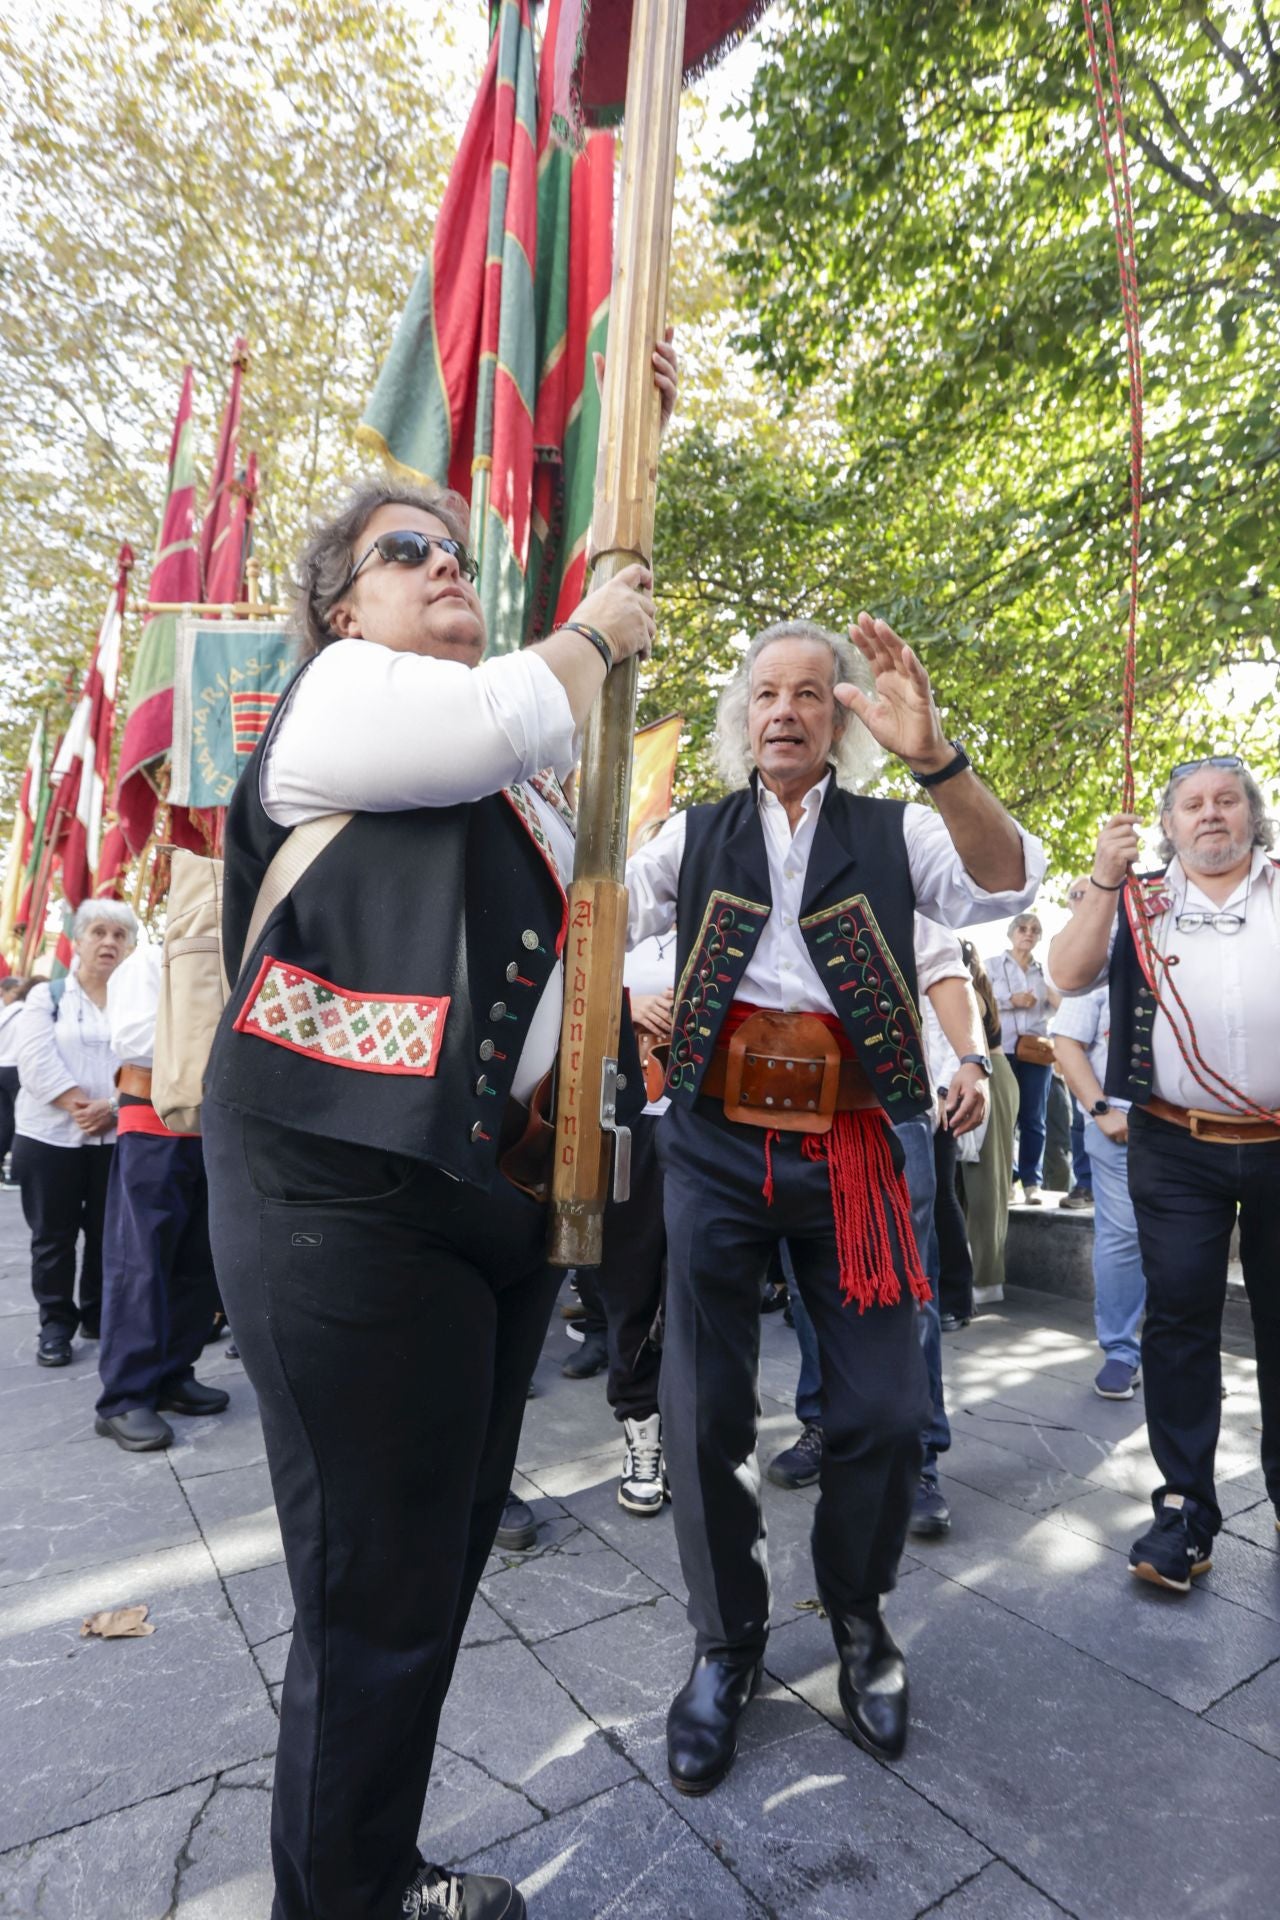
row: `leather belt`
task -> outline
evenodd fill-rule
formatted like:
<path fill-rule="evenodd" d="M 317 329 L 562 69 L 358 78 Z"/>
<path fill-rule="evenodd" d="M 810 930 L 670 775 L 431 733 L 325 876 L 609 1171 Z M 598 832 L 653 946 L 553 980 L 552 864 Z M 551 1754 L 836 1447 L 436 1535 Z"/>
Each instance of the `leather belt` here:
<path fill-rule="evenodd" d="M 1192 1137 L 1225 1144 L 1257 1144 L 1280 1141 L 1280 1124 L 1181 1107 L 1151 1095 L 1142 1105 L 1142 1111 L 1189 1132 Z"/>
<path fill-rule="evenodd" d="M 823 1021 L 814 1015 L 759 1011 L 743 1021 L 727 1044 L 716 1046 L 699 1086 L 699 1094 L 722 1100 L 727 1119 L 778 1131 L 829 1132 L 836 1111 L 871 1110 L 880 1106 L 858 1059 L 841 1055 L 839 1041 Z"/>
<path fill-rule="evenodd" d="M 151 1097 L 152 1081 L 152 1070 L 127 1064 L 118 1068 L 114 1078 L 119 1093 L 150 1101 Z"/>

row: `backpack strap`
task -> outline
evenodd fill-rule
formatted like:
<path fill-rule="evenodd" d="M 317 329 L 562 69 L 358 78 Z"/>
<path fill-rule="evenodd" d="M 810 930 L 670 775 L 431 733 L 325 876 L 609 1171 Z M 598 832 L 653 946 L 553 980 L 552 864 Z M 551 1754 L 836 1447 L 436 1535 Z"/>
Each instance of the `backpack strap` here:
<path fill-rule="evenodd" d="M 237 977 L 254 949 L 270 915 L 301 879 L 314 861 L 354 817 L 350 811 L 324 815 L 303 823 L 292 830 L 276 852 L 265 873 L 250 920 Z"/>
<path fill-rule="evenodd" d="M 53 1017 L 56 1022 L 61 1001 L 65 992 L 67 976 L 61 975 L 49 981 L 50 994 L 53 1011 Z"/>

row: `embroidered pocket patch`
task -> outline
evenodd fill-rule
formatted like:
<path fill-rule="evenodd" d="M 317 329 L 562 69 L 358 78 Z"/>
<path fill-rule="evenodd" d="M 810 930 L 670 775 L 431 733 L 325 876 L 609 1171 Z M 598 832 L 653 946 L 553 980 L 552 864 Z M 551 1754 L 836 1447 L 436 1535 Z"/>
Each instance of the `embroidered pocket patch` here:
<path fill-rule="evenodd" d="M 298 967 L 266 955 L 234 1027 L 237 1032 L 248 1033 L 320 1061 L 353 1069 L 392 1074 L 431 1076 L 436 1072 L 450 997 L 375 996 L 352 993 Z"/>

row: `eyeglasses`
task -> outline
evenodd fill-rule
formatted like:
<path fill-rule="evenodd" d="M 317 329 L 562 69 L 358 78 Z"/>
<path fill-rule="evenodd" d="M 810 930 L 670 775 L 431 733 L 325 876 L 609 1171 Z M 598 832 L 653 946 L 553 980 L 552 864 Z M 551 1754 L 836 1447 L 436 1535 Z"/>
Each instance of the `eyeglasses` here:
<path fill-rule="evenodd" d="M 1197 932 L 1207 925 L 1212 925 L 1216 931 L 1225 935 L 1237 935 L 1245 923 L 1245 915 L 1228 912 L 1212 913 L 1194 910 L 1181 913 L 1175 916 L 1175 926 L 1179 932 L 1188 933 Z"/>
<path fill-rule="evenodd" d="M 375 554 L 386 564 L 414 568 L 424 564 L 436 548 L 454 557 L 463 579 L 474 582 L 478 572 L 477 563 L 461 543 L 451 538 L 429 535 L 417 530 L 397 530 L 380 535 L 353 566 L 341 590 L 345 593 L 371 556 Z"/>
<path fill-rule="evenodd" d="M 1209 768 L 1239 772 L 1245 771 L 1245 762 L 1241 756 L 1232 754 L 1206 756 L 1175 765 L 1169 777 L 1172 782 L 1203 768 Z"/>

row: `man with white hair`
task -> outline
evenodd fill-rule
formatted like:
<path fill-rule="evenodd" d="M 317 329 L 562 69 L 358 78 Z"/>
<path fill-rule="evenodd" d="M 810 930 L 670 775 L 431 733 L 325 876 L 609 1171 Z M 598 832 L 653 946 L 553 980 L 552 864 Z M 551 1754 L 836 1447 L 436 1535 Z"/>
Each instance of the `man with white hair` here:
<path fill-rule="evenodd" d="M 668 1714 L 671 1781 L 686 1794 L 710 1791 L 733 1761 L 737 1721 L 758 1683 L 770 1605 L 756 1450 L 759 1294 L 772 1249 L 785 1237 L 819 1344 L 825 1445 L 813 1534 L 814 1568 L 840 1657 L 840 1695 L 853 1739 L 882 1758 L 901 1753 L 907 1726 L 906 1666 L 881 1617 L 880 1598 L 893 1587 L 920 1468 L 920 1435 L 930 1404 L 915 1315 L 926 1290 L 893 1123 L 929 1109 L 931 1094 L 922 1052 L 913 951 L 914 910 L 951 925 L 986 920 L 1028 905 L 1044 867 L 1043 855 L 974 774 L 964 750 L 944 735 L 923 665 L 887 625 L 862 614 L 846 641 L 807 622 L 785 622 L 758 635 L 720 702 L 717 739 L 729 797 L 674 817 L 628 865 L 631 943 L 677 926 L 677 979 L 667 1089 L 672 1105 L 658 1137 L 666 1184 L 668 1293 L 660 1399 L 674 1515 L 697 1650 L 692 1673 Z M 939 808 L 862 797 L 882 749 L 902 759 Z"/>
<path fill-rule="evenodd" d="M 1064 994 L 1087 994 L 1109 981 L 1110 1033 L 1104 1092 L 1093 1106 L 1094 1118 L 1107 1118 L 1112 1103 L 1128 1102 L 1128 1177 L 1147 1288 L 1141 1354 L 1149 1442 L 1162 1482 L 1153 1492 L 1154 1522 L 1129 1550 L 1130 1570 L 1148 1582 L 1182 1593 L 1212 1565 L 1212 1547 L 1222 1519 L 1213 1479 L 1221 1394 L 1220 1338 L 1232 1233 L 1239 1221 L 1241 1257 L 1254 1325 L 1261 1417 L 1261 1458 L 1267 1493 L 1280 1521 L 1280 1213 L 1275 1202 L 1280 1179 L 1280 884 L 1262 795 L 1240 755 L 1225 752 L 1174 767 L 1160 805 L 1162 871 L 1139 877 L 1140 908 L 1125 889 L 1127 871 L 1138 859 L 1138 816 L 1115 814 L 1100 831 L 1087 896 L 1052 944 L 1049 968 Z"/>

